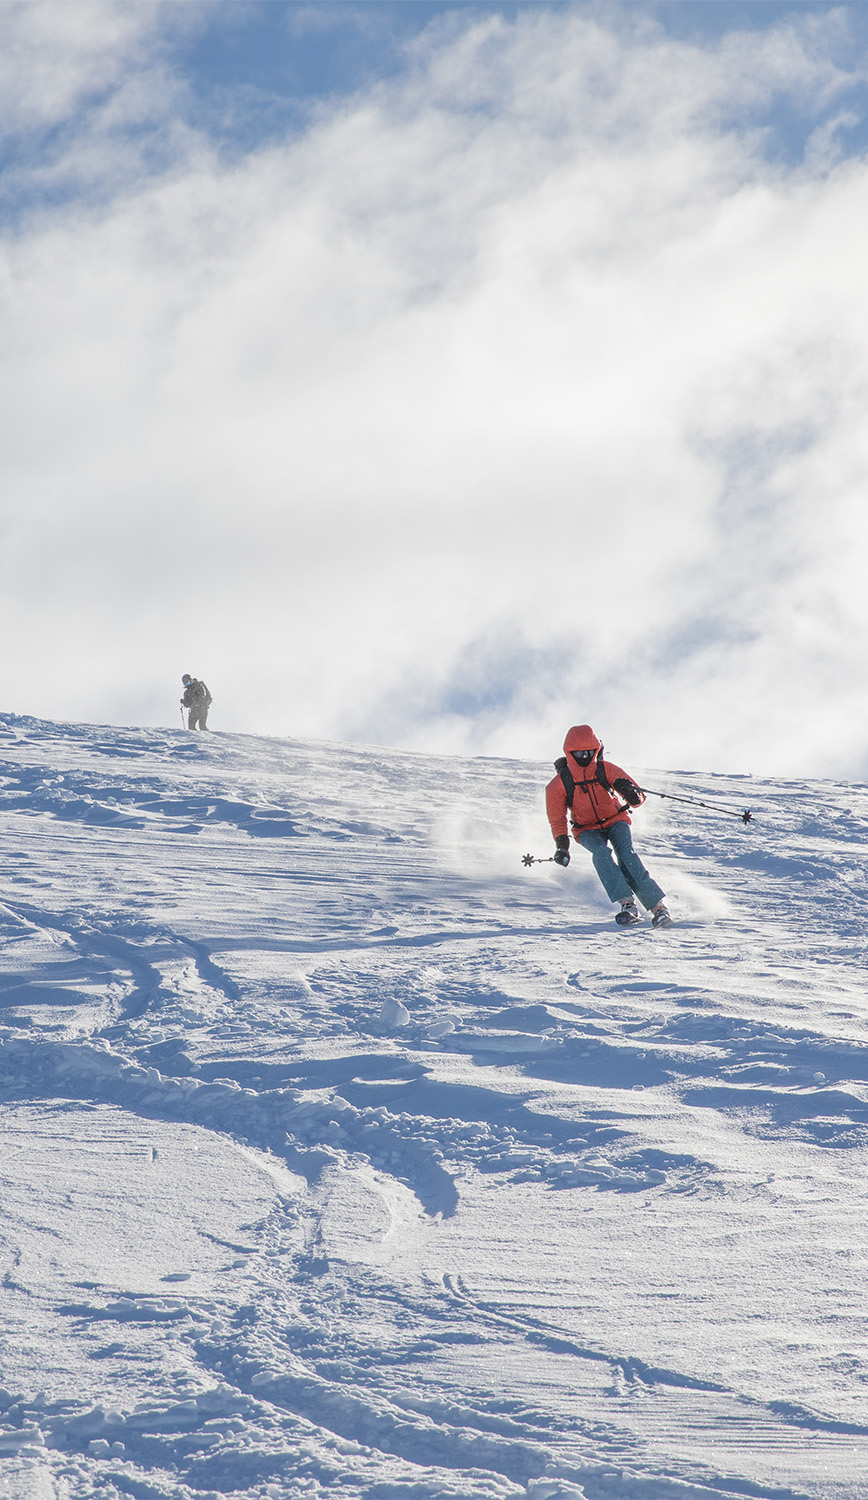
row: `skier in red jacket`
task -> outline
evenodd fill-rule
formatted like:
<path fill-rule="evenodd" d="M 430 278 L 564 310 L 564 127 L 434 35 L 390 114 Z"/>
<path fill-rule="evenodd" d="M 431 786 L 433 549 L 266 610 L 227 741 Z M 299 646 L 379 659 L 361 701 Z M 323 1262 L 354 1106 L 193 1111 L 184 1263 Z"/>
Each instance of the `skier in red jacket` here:
<path fill-rule="evenodd" d="M 629 807 L 637 807 L 645 800 L 643 792 L 622 768 L 604 759 L 602 743 L 589 725 L 572 726 L 564 741 L 565 756 L 554 763 L 558 773 L 546 787 L 546 809 L 556 845 L 555 861 L 566 867 L 570 861 L 570 841 L 567 829 L 568 816 L 575 841 L 591 852 L 595 869 L 610 899 L 621 903 L 615 922 L 626 927 L 641 920 L 634 896 L 651 912 L 654 927 L 669 926 L 672 919 L 664 903 L 664 892 L 648 873 L 632 846 Z"/>

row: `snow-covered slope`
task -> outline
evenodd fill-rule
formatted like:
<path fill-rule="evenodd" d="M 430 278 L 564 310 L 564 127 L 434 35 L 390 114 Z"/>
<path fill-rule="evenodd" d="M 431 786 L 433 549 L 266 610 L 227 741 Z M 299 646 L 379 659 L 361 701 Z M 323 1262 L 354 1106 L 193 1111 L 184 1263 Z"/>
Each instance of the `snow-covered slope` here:
<path fill-rule="evenodd" d="M 426 1497 L 639 1500 L 702 1496 L 859 1497 L 868 1494 L 868 1060 L 864 787 L 643 772 L 651 786 L 753 808 L 753 825 L 651 799 L 635 818 L 637 847 L 668 892 L 677 927 L 619 932 L 588 865 L 521 867 L 522 853 L 551 851 L 541 800 L 548 766 L 416 756 L 345 746 L 49 724 L 7 716 L 0 721 L 0 1183 L 3 1350 L 0 1399 L 0 1496 L 29 1500 L 57 1497 Z"/>

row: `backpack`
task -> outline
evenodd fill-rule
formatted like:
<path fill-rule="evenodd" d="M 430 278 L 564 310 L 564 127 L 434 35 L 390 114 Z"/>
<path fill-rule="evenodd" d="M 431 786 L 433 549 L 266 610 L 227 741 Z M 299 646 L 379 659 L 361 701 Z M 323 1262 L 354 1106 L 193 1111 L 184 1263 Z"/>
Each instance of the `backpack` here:
<path fill-rule="evenodd" d="M 211 695 L 206 685 L 203 681 L 194 678 L 188 683 L 185 691 L 184 700 L 190 707 L 209 707 L 212 701 Z"/>
<path fill-rule="evenodd" d="M 562 780 L 566 793 L 568 809 L 572 810 L 575 792 L 576 783 L 570 769 L 567 757 L 563 756 L 554 762 L 554 768 Z M 596 759 L 596 766 L 595 779 L 604 790 L 611 791 L 611 786 L 606 775 L 603 763 L 603 747 L 601 746 Z"/>

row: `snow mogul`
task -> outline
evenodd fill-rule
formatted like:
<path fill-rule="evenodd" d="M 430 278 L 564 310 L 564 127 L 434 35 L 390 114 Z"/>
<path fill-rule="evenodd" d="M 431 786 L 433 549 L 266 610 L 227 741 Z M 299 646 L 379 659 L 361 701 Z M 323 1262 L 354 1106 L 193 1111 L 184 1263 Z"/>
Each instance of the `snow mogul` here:
<path fill-rule="evenodd" d="M 556 775 L 546 787 L 546 810 L 556 845 L 555 862 L 565 867 L 570 864 L 570 840 L 567 827 L 568 817 L 574 840 L 590 852 L 597 875 L 611 901 L 621 903 L 615 918 L 617 925 L 628 926 L 640 922 L 635 896 L 652 915 L 653 927 L 669 927 L 672 919 L 664 903 L 664 892 L 652 878 L 633 849 L 629 809 L 642 805 L 646 795 L 622 768 L 604 759 L 602 743 L 589 724 L 571 727 L 564 742 L 565 755 L 555 762 Z"/>
<path fill-rule="evenodd" d="M 205 683 L 193 677 L 188 673 L 184 673 L 181 680 L 184 686 L 184 693 L 180 701 L 183 707 L 188 708 L 188 727 L 192 730 L 200 729 L 206 731 L 208 711 L 213 699 Z"/>

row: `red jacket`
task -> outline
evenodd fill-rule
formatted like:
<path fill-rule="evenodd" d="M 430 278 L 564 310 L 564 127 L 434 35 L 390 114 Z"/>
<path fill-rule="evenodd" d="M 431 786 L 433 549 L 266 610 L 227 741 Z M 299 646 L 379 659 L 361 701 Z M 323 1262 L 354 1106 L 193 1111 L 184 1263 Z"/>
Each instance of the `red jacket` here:
<path fill-rule="evenodd" d="M 602 744 L 590 726 L 582 725 L 570 729 L 563 743 L 570 773 L 575 783 L 572 810 L 569 809 L 566 788 L 559 773 L 546 787 L 546 808 L 553 835 L 556 839 L 568 832 L 568 816 L 574 840 L 583 832 L 594 829 L 606 830 L 618 821 L 631 822 L 629 812 L 614 788 L 615 779 L 623 779 L 634 789 L 638 806 L 645 798 L 624 770 L 612 762 L 601 758 Z M 593 757 L 588 766 L 583 766 L 576 760 L 574 752 L 593 750 Z M 602 767 L 602 777 L 597 770 Z"/>

